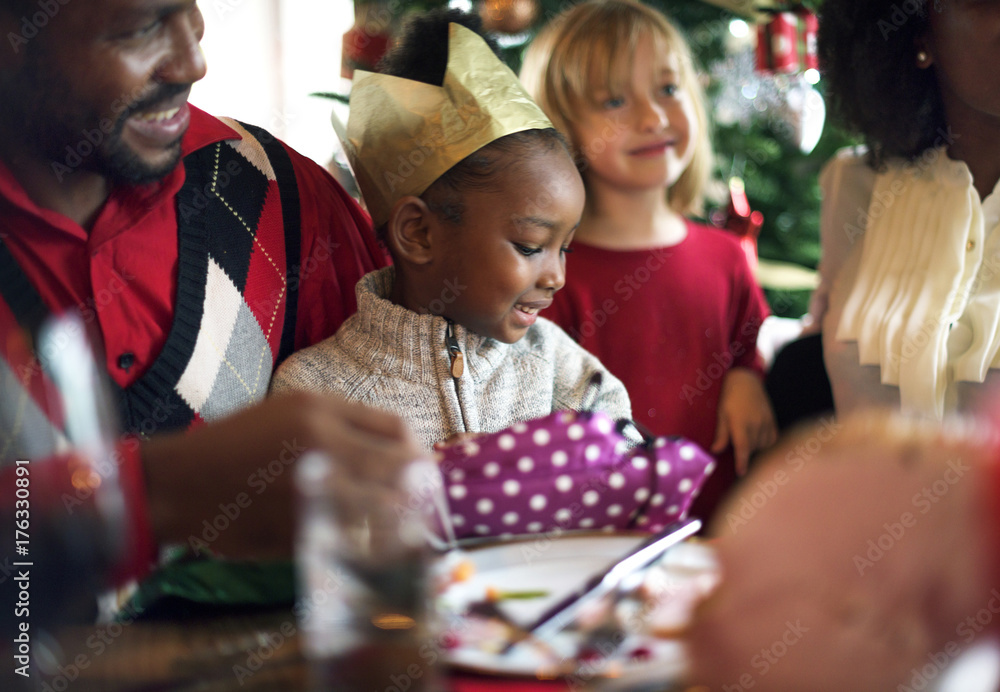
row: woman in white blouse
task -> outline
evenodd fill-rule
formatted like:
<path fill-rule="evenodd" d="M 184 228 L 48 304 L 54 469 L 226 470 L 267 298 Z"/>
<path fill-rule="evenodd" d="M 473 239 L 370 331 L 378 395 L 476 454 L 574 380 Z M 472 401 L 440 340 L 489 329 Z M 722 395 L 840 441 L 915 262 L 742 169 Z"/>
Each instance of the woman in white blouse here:
<path fill-rule="evenodd" d="M 816 326 L 822 327 L 824 355 L 838 413 L 868 405 L 890 406 L 932 417 L 969 409 L 986 384 L 1000 381 L 1000 199 L 1000 1 L 985 0 L 825 0 L 818 43 L 828 92 L 845 121 L 865 138 L 866 147 L 843 152 L 828 164 L 820 178 L 823 191 L 821 283 L 810 311 Z"/>

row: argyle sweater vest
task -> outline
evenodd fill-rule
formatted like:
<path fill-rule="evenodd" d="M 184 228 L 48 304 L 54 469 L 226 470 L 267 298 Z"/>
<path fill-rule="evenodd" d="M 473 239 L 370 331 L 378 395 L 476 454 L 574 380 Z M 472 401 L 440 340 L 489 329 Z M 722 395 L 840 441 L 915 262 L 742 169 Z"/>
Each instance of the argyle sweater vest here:
<path fill-rule="evenodd" d="M 173 322 L 161 353 L 141 377 L 125 389 L 113 387 L 119 405 L 122 431 L 144 437 L 156 433 L 187 428 L 222 417 L 265 398 L 273 369 L 293 350 L 300 250 L 300 215 L 298 189 L 292 164 L 280 142 L 262 129 L 226 120 L 244 139 L 218 142 L 189 154 L 184 160 L 186 181 L 176 197 L 179 251 L 176 304 Z M 35 336 L 49 311 L 0 238 L 0 423 L 0 463 L 23 456 L 38 458 L 66 446 L 59 413 L 47 410 L 47 395 L 52 389 L 32 350 Z"/>

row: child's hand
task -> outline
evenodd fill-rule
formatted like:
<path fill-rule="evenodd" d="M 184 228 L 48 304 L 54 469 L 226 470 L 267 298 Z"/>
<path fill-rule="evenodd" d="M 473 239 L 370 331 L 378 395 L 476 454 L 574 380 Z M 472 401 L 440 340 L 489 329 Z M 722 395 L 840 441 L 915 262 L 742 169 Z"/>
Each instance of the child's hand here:
<path fill-rule="evenodd" d="M 733 368 L 724 377 L 718 408 L 718 422 L 715 437 L 711 449 L 713 453 L 720 453 L 731 443 L 733 447 L 737 473 L 741 476 L 746 473 L 750 455 L 753 451 L 773 445 L 777 438 L 777 429 L 769 401 L 760 378 L 755 372 L 745 368 Z"/>

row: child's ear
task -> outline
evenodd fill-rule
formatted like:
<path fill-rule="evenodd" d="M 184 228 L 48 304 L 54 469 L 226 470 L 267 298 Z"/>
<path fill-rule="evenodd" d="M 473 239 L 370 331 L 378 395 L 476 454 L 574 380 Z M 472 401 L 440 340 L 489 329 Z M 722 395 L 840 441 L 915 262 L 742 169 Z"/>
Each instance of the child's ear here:
<path fill-rule="evenodd" d="M 433 214 L 424 201 L 417 196 L 404 196 L 393 205 L 387 225 L 386 234 L 390 250 L 395 258 L 405 260 L 413 264 L 426 264 L 432 260 L 431 245 L 431 226 L 433 222 Z"/>

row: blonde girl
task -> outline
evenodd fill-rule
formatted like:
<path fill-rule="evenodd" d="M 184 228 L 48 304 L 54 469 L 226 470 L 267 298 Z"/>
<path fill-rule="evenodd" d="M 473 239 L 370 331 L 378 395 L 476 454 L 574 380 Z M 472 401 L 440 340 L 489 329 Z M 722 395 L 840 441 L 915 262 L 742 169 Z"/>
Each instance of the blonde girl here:
<path fill-rule="evenodd" d="M 698 77 L 686 40 L 662 13 L 633 0 L 593 0 L 570 7 L 551 21 L 527 50 L 520 79 L 559 130 L 571 141 L 587 194 L 564 287 L 547 316 L 562 326 L 624 382 L 632 397 L 634 418 L 655 433 L 687 436 L 725 459 L 693 511 L 707 516 L 755 451 L 772 443 L 777 432 L 761 379 L 762 367 L 756 348 L 757 331 L 768 310 L 735 237 L 685 218 L 700 211 L 712 161 L 709 127 Z"/>

